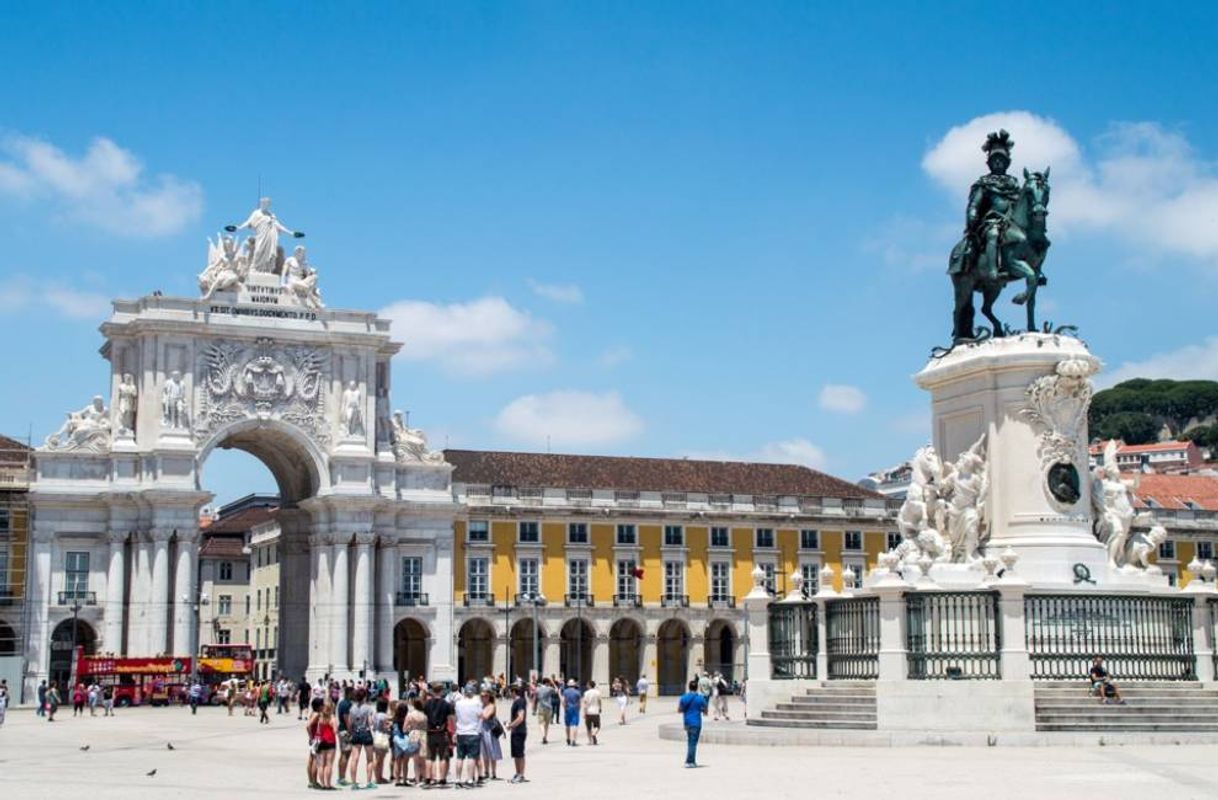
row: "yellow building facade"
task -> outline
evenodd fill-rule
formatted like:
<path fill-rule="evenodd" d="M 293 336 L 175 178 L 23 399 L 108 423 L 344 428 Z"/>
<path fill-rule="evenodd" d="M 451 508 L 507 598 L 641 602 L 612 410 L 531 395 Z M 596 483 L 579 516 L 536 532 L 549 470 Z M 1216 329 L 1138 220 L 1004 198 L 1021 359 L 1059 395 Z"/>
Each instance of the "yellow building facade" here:
<path fill-rule="evenodd" d="M 876 494 L 803 466 L 450 450 L 444 455 L 454 466 L 454 491 L 465 512 L 454 528 L 454 592 L 459 677 L 558 675 L 605 683 L 619 676 L 635 686 L 640 676 L 661 693 L 677 693 L 692 674 L 717 671 L 729 679 L 741 680 L 748 646 L 741 600 L 751 590 L 754 565 L 765 570 L 767 588 L 777 596 L 789 593 L 794 572 L 803 575 L 805 594 L 817 591 L 825 567 L 832 567 L 834 588 L 840 590 L 848 567 L 858 579 L 893 542 L 895 505 Z"/>

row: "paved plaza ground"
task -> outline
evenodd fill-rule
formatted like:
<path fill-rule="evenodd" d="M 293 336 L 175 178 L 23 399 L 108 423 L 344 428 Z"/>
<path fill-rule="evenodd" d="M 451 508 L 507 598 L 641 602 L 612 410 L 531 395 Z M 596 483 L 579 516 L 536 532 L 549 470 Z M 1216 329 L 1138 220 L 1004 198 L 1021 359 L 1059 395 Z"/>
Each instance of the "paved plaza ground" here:
<path fill-rule="evenodd" d="M 657 725 L 679 721 L 666 698 L 644 717 L 633 715 L 627 727 L 608 726 L 598 747 L 565 748 L 560 733 L 544 748 L 530 720 L 529 784 L 494 783 L 475 791 L 478 797 L 642 800 L 662 797 L 845 798 L 1028 799 L 1212 798 L 1218 796 L 1218 746 L 1015 747 L 809 748 L 708 745 L 700 751 L 701 769 L 682 769 L 683 744 L 658 739 Z M 0 733 L 0 798 L 173 798 L 317 797 L 304 787 L 305 736 L 294 715 L 274 716 L 269 727 L 239 715 L 229 718 L 222 709 L 203 709 L 194 717 L 184 708 L 120 710 L 115 718 L 72 719 L 70 707 L 51 725 L 27 710 L 12 710 Z M 384 787 L 360 794 L 390 797 L 420 796 L 421 790 Z M 451 789 L 427 795 L 449 796 L 458 793 Z M 509 777 L 512 769 L 505 761 L 500 773 Z"/>

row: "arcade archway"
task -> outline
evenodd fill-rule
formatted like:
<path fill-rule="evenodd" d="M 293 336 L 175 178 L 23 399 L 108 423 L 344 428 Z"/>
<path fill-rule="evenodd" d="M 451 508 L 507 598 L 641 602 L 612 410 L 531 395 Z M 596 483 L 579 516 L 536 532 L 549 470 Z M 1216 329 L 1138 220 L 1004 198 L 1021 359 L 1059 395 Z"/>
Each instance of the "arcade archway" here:
<path fill-rule="evenodd" d="M 688 627 L 681 620 L 671 619 L 666 621 L 660 626 L 657 636 L 657 652 L 658 692 L 664 695 L 676 695 L 682 693 L 688 678 L 688 660 L 691 637 Z"/>
<path fill-rule="evenodd" d="M 394 628 L 394 660 L 393 667 L 398 676 L 400 687 L 404 687 L 406 682 L 427 676 L 427 658 L 429 646 L 429 634 L 426 626 L 420 621 L 408 618 L 399 621 Z"/>
<path fill-rule="evenodd" d="M 703 661 L 705 671 L 720 673 L 730 682 L 734 679 L 736 670 L 735 653 L 737 638 L 730 622 L 717 618 L 708 624 L 705 635 Z"/>
<path fill-rule="evenodd" d="M 532 618 L 518 620 L 513 624 L 510 636 L 510 652 L 512 679 L 517 677 L 527 679 L 537 668 L 539 654 L 544 645 L 545 636 L 543 627 L 539 624 L 535 627 Z"/>
<path fill-rule="evenodd" d="M 632 692 L 638 680 L 641 670 L 643 650 L 643 628 L 636 620 L 624 618 L 616 621 L 610 629 L 609 646 L 610 679 L 622 677 Z"/>
<path fill-rule="evenodd" d="M 560 637 L 560 672 L 566 679 L 575 678 L 582 685 L 591 677 L 592 663 L 592 648 L 595 638 L 595 631 L 587 620 L 577 618 L 568 620 L 562 627 Z"/>
<path fill-rule="evenodd" d="M 93 655 L 96 651 L 97 635 L 91 624 L 79 619 L 65 619 L 56 626 L 51 635 L 51 654 L 48 671 L 50 680 L 63 689 L 69 685 L 72 671 L 73 645 L 79 648 L 84 655 Z"/>
<path fill-rule="evenodd" d="M 480 681 L 487 676 L 493 674 L 493 663 L 492 658 L 494 638 L 494 632 L 490 623 L 485 620 L 475 618 L 467 621 L 462 625 L 458 635 L 458 677 L 461 682 Z"/>

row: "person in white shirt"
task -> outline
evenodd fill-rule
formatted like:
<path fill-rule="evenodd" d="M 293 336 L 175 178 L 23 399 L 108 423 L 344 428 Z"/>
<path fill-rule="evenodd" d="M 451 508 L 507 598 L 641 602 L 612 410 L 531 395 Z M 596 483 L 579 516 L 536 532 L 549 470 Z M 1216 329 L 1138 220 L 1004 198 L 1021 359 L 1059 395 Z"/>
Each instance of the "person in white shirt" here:
<path fill-rule="evenodd" d="M 638 697 L 639 707 L 639 713 L 646 713 L 646 707 L 649 684 L 645 675 L 640 675 L 636 685 L 636 693 Z"/>
<path fill-rule="evenodd" d="M 477 687 L 471 683 L 465 686 L 462 697 L 455 703 L 456 760 L 458 781 L 469 787 L 476 786 L 475 777 L 481 749 L 481 734 L 483 705 L 478 696 Z"/>
<path fill-rule="evenodd" d="M 584 713 L 587 742 L 592 745 L 598 745 L 598 736 L 601 724 L 602 698 L 600 691 L 596 687 L 596 683 L 593 679 L 588 681 L 588 689 L 583 693 L 582 704 Z"/>

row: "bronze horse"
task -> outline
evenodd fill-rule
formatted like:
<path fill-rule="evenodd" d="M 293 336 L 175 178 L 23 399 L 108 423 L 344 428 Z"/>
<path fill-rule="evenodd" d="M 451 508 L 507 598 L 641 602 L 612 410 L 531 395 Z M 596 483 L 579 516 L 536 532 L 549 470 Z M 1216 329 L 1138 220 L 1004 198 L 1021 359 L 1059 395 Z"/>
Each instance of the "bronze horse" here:
<path fill-rule="evenodd" d="M 1027 288 L 1012 299 L 1014 303 L 1026 305 L 1027 331 L 1036 330 L 1035 300 L 1038 287 L 1047 283 L 1040 270 L 1050 244 L 1046 234 L 1046 222 L 1050 192 L 1048 167 L 1042 172 L 1030 172 L 1024 168 L 1024 183 L 1008 220 L 1004 223 L 1023 235 L 1005 237 L 999 251 L 1000 262 L 996 280 L 984 275 L 975 267 L 981 244 L 968 234 L 954 248 L 951 255 L 951 275 L 955 296 L 955 311 L 953 317 L 953 342 L 976 340 L 979 334 L 974 327 L 975 310 L 973 298 L 974 291 L 982 295 L 981 313 L 991 322 L 993 337 L 1003 336 L 1007 331 L 1004 325 L 993 313 L 993 304 L 1007 283 L 1023 279 Z M 956 266 L 963 259 L 972 259 L 967 269 L 957 270 Z"/>

